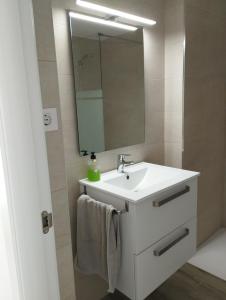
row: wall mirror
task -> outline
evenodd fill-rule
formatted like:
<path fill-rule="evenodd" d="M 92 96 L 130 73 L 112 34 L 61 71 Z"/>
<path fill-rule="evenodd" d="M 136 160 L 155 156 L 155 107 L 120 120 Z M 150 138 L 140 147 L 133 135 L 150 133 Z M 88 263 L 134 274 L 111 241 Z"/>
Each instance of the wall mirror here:
<path fill-rule="evenodd" d="M 144 61 L 143 38 L 143 29 L 139 29 L 135 31 L 128 31 L 124 30 L 73 18 L 69 15 L 74 73 L 76 94 L 76 102 L 79 150 L 81 155 L 87 152 L 101 152 L 132 145 L 144 143 L 145 139 L 145 106 L 144 83 Z"/>

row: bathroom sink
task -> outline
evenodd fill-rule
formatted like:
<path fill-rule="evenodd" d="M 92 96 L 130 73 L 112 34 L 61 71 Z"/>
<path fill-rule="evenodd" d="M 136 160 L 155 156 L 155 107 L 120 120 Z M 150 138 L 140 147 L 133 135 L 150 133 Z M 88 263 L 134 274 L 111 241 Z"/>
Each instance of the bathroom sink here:
<path fill-rule="evenodd" d="M 148 197 L 156 193 L 160 190 L 164 190 L 170 188 L 175 185 L 180 184 L 191 178 L 199 175 L 199 173 L 180 169 L 174 168 L 142 162 L 125 168 L 125 173 L 123 174 L 119 173 L 115 170 L 108 172 L 102 174 L 100 181 L 96 182 L 91 182 L 86 179 L 80 180 L 80 184 L 83 186 L 91 187 L 106 193 L 115 195 L 119 198 L 122 198 L 127 200 L 133 202 L 139 201 Z"/>
<path fill-rule="evenodd" d="M 137 171 L 131 172 L 133 171 L 129 171 L 124 174 L 120 175 L 116 177 L 105 181 L 108 184 L 112 185 L 116 187 L 121 188 L 126 190 L 135 191 L 141 183 L 142 182 L 143 182 L 148 172 L 148 168 L 144 168 L 142 169 Z"/>

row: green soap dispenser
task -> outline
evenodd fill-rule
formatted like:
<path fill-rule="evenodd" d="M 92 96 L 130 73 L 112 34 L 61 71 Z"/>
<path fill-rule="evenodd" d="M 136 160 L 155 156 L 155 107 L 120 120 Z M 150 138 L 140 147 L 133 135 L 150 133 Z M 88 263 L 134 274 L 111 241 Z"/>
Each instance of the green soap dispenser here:
<path fill-rule="evenodd" d="M 100 179 L 101 175 L 100 170 L 97 165 L 97 162 L 95 152 L 91 152 L 91 156 L 89 161 L 88 162 L 88 169 L 87 176 L 89 181 L 93 181 L 93 182 L 101 180 Z"/>

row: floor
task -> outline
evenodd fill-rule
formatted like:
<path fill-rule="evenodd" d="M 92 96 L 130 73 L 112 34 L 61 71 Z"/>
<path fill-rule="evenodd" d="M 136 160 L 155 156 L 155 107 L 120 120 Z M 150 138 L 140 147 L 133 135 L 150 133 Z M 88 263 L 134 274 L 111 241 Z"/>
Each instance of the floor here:
<path fill-rule="evenodd" d="M 207 273 L 189 264 L 187 264 L 182 268 L 169 279 L 152 294 L 145 300 L 226 300 L 226 282 Z M 127 300 L 127 298 L 118 293 L 106 296 L 101 300 Z"/>
<path fill-rule="evenodd" d="M 190 263 L 195 266 L 220 278 L 224 280 L 226 280 L 226 228 L 222 228 L 215 234 L 206 242 L 201 246 L 196 254 L 189 262 Z"/>

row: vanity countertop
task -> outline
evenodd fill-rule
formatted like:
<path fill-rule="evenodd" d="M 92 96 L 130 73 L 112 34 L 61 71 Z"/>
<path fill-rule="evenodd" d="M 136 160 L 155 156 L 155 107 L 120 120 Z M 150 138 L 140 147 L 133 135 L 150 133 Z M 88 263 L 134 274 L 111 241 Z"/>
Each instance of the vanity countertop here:
<path fill-rule="evenodd" d="M 117 170 L 109 171 L 111 172 L 102 173 L 100 181 L 96 182 L 92 182 L 87 179 L 83 179 L 79 181 L 81 185 L 94 188 L 105 193 L 113 195 L 118 198 L 124 199 L 130 202 L 136 203 L 141 201 L 160 192 L 162 192 L 185 182 L 200 175 L 200 173 L 196 172 L 153 164 L 142 162 L 125 168 L 126 173 L 122 174 L 118 173 Z"/>

